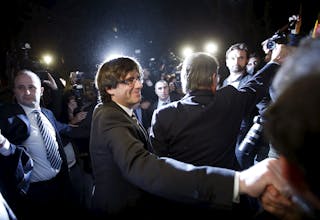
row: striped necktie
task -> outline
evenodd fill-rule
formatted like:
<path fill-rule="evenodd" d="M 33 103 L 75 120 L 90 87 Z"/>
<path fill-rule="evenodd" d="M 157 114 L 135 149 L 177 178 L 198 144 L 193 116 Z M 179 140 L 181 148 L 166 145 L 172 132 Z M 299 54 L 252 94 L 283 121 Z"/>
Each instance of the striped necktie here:
<path fill-rule="evenodd" d="M 51 164 L 51 166 L 55 169 L 60 169 L 62 162 L 62 160 L 59 153 L 57 144 L 54 140 L 48 129 L 44 125 L 39 111 L 38 110 L 34 110 L 33 113 L 35 113 L 37 124 L 39 128 L 41 134 L 43 138 L 46 149 L 47 154 L 47 158 Z"/>

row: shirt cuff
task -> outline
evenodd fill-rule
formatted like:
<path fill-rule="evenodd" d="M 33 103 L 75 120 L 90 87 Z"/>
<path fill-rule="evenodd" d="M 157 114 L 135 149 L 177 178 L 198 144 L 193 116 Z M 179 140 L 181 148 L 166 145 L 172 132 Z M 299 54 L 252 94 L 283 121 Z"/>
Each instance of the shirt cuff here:
<path fill-rule="evenodd" d="M 233 202 L 236 203 L 240 203 L 239 188 L 239 172 L 235 172 L 234 181 L 233 197 Z"/>

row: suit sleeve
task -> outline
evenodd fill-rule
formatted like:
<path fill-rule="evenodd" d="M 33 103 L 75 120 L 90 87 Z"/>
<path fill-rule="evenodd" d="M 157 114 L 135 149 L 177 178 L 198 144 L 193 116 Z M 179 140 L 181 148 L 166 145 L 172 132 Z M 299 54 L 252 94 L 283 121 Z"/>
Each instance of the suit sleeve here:
<path fill-rule="evenodd" d="M 226 169 L 205 166 L 197 167 L 165 157 L 159 157 L 145 150 L 142 142 L 136 138 L 134 130 L 130 129 L 130 125 L 123 123 L 118 123 L 118 126 L 106 126 L 102 125 L 102 127 L 108 127 L 111 129 L 106 129 L 100 134 L 107 141 L 114 160 L 121 172 L 123 177 L 128 181 L 140 188 L 153 194 L 177 201 L 204 203 L 215 207 L 226 208 L 230 208 L 232 204 L 234 181 L 234 171 Z M 104 117 L 96 118 L 100 124 L 105 124 L 112 123 L 116 125 L 116 121 L 112 122 L 112 118 L 117 118 L 111 115 L 108 118 Z"/>

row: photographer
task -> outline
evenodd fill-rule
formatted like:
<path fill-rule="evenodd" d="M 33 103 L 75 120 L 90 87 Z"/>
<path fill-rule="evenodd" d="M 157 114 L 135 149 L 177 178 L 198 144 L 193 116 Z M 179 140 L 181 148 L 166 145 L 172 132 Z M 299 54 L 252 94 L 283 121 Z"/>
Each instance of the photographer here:
<path fill-rule="evenodd" d="M 237 146 L 236 153 L 238 161 L 242 169 L 246 169 L 253 165 L 254 165 L 255 161 L 260 161 L 264 159 L 272 154 L 272 150 L 270 150 L 269 142 L 263 136 L 263 124 L 264 122 L 263 113 L 269 105 L 271 99 L 269 93 L 256 105 L 259 111 L 259 115 L 255 116 L 253 122 L 254 122 L 252 126 L 241 143 Z M 288 28 L 289 33 L 278 31 L 270 38 L 266 40 L 262 43 L 263 49 L 267 55 L 266 55 L 268 62 L 272 62 L 281 65 L 287 56 L 293 52 L 299 41 L 298 40 L 299 38 L 296 34 L 299 29 L 300 31 L 301 21 L 300 16 L 292 16 L 289 19 L 289 24 L 284 27 Z M 292 26 L 292 22 L 290 23 L 292 17 L 296 19 L 294 23 L 295 27 L 294 31 L 291 30 Z M 279 50 L 282 53 L 278 53 Z"/>
<path fill-rule="evenodd" d="M 266 55 L 265 58 L 265 62 L 269 62 L 271 57 L 272 50 L 275 48 L 276 44 L 284 44 L 297 47 L 301 38 L 300 32 L 302 21 L 301 16 L 299 15 L 293 15 L 288 19 L 289 23 L 284 26 L 277 31 L 275 33 L 273 36 L 265 40 L 261 43 L 262 48 Z"/>
<path fill-rule="evenodd" d="M 75 125 L 79 123 L 84 119 L 85 119 L 87 115 L 87 111 L 82 111 L 83 100 L 83 96 L 84 90 L 82 83 L 82 74 L 84 73 L 77 71 L 73 72 L 70 72 L 69 79 L 66 86 L 64 90 L 63 101 L 63 112 L 61 116 L 61 119 L 63 122 Z"/>

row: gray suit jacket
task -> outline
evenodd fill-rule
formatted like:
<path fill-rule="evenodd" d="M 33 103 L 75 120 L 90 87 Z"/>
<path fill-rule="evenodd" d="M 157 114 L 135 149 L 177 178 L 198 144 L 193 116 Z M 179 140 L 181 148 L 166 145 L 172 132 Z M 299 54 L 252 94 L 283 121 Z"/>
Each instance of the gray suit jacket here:
<path fill-rule="evenodd" d="M 226 209 L 231 208 L 232 204 L 234 181 L 234 171 L 220 168 L 209 167 L 205 166 L 201 167 L 197 167 L 164 157 L 160 158 L 146 150 L 147 141 L 141 133 L 138 126 L 129 115 L 125 112 L 114 102 L 110 102 L 96 106 L 93 116 L 90 145 L 90 151 L 92 162 L 92 166 L 95 185 L 95 189 L 92 200 L 92 208 L 94 213 L 104 215 L 112 213 L 122 213 L 133 207 L 134 211 L 141 210 L 151 209 L 155 206 L 161 207 L 167 201 L 178 201 L 188 203 L 194 203 Z"/>

